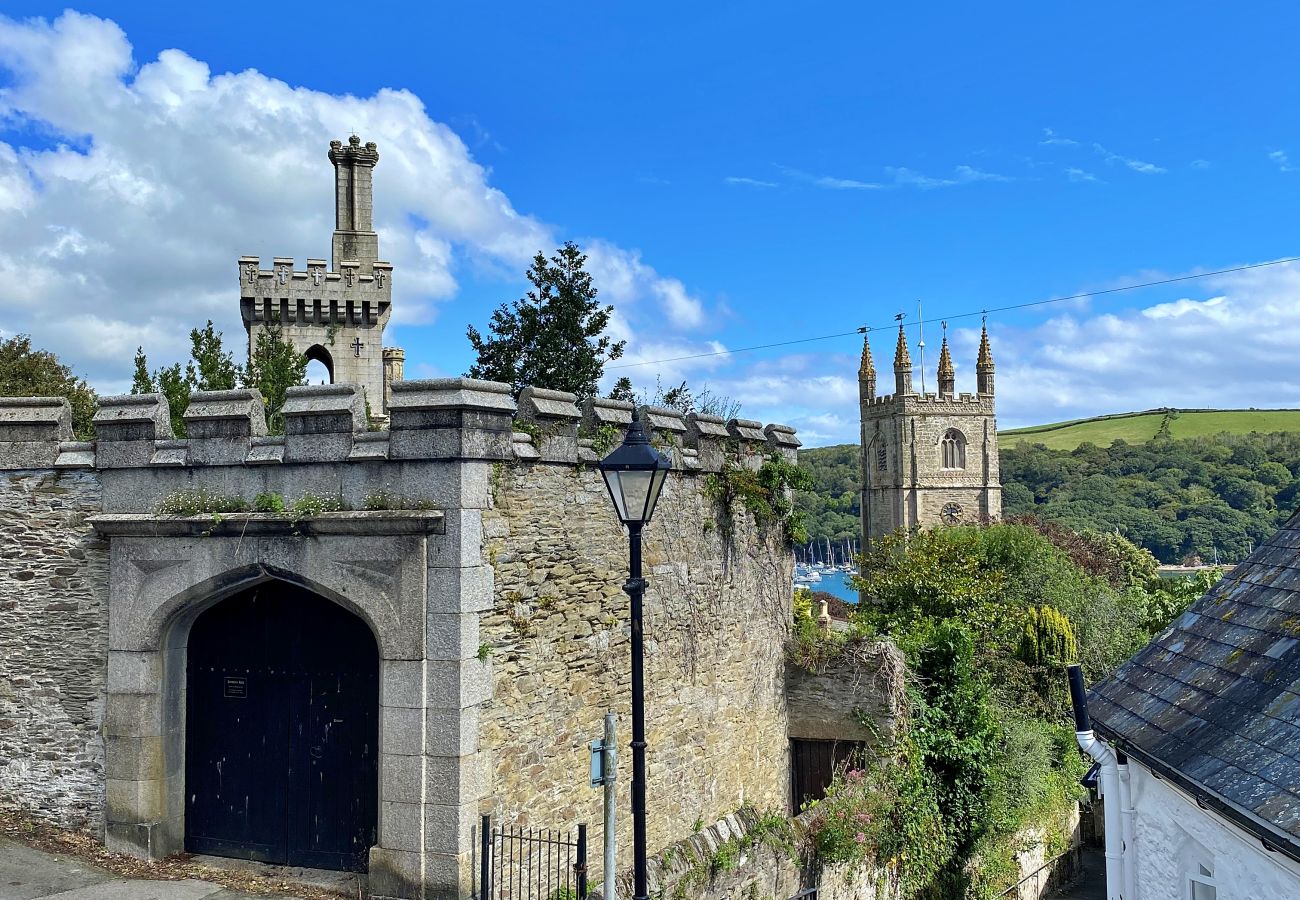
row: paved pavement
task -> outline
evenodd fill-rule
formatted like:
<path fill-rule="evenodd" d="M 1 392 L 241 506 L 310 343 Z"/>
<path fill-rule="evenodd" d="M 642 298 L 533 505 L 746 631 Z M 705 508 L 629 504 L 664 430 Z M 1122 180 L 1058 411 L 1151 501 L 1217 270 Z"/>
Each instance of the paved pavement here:
<path fill-rule="evenodd" d="M 264 895 L 259 897 L 226 889 L 218 885 L 196 880 L 170 881 L 129 880 L 99 869 L 77 858 L 46 853 L 0 837 L 0 900 L 130 900 L 268 900 Z"/>
<path fill-rule="evenodd" d="M 1088 848 L 1083 851 L 1082 868 L 1081 874 L 1072 883 L 1049 895 L 1049 900 L 1106 900 L 1105 881 L 1105 860 L 1103 850 Z"/>

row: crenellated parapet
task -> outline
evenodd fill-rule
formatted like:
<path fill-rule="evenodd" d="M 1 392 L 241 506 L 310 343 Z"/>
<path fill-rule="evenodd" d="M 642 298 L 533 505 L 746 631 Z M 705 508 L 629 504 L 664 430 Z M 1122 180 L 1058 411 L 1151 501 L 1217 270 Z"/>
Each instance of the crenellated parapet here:
<path fill-rule="evenodd" d="M 305 270 L 296 270 L 294 258 L 274 257 L 270 269 L 262 269 L 259 256 L 241 256 L 238 261 L 240 280 L 241 311 L 246 326 L 275 321 L 285 324 L 375 326 L 385 324 L 390 314 L 393 266 L 389 262 L 374 261 L 371 272 L 364 272 L 360 260 L 342 260 L 337 271 L 329 271 L 323 259 L 307 259 Z"/>
<path fill-rule="evenodd" d="M 329 467 L 415 461 L 480 462 L 593 466 L 621 442 L 635 416 L 678 472 L 715 472 L 732 463 L 756 468 L 773 452 L 793 461 L 801 444 L 789 426 L 691 413 L 600 398 L 588 398 L 580 407 L 574 394 L 532 387 L 521 390 L 517 403 L 508 384 L 465 378 L 447 378 L 393 383 L 389 428 L 370 431 L 362 388 L 352 383 L 288 388 L 283 406 L 284 434 L 269 435 L 264 399 L 251 389 L 193 393 L 184 415 L 187 437 L 174 437 L 167 400 L 161 393 L 102 397 L 95 417 L 96 441 L 73 441 L 70 406 L 64 398 L 0 398 L 0 469 L 43 468 L 91 468 L 103 470 L 197 470 L 241 468 L 264 473 L 276 467 L 315 466 L 327 482 Z"/>

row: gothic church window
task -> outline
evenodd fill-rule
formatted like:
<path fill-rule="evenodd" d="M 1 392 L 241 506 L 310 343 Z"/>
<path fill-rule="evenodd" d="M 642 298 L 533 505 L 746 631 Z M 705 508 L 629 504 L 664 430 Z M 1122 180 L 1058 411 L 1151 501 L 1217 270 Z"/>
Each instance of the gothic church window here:
<path fill-rule="evenodd" d="M 942 468 L 946 470 L 960 470 L 966 468 L 966 442 L 964 436 L 958 429 L 948 429 L 944 434 L 940 443 L 941 461 Z"/>
<path fill-rule="evenodd" d="M 876 466 L 878 471 L 886 471 L 887 467 L 887 452 L 886 448 L 882 446 L 878 446 L 875 451 L 876 459 Z"/>

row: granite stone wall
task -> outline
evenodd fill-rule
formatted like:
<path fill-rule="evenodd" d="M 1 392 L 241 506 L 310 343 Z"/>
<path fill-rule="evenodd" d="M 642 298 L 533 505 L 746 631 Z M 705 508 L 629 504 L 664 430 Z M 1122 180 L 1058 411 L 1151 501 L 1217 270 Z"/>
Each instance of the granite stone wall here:
<path fill-rule="evenodd" d="M 601 792 L 588 786 L 588 741 L 602 737 L 602 715 L 611 708 L 619 715 L 620 809 L 630 809 L 630 682 L 628 600 L 621 587 L 627 576 L 627 543 L 597 470 L 540 464 L 497 467 L 493 475 L 493 505 L 483 516 L 484 559 L 495 571 L 495 605 L 483 618 L 480 637 L 494 664 L 494 692 L 482 711 L 481 746 L 490 749 L 491 811 L 498 819 L 554 828 L 587 822 L 595 856 L 603 844 Z M 783 648 L 791 613 L 791 558 L 778 529 L 759 531 L 743 508 L 732 511 L 730 526 L 701 491 L 706 475 L 671 474 L 653 520 L 645 533 L 648 778 L 648 834 L 651 853 L 744 805 L 789 813 L 789 771 Z M 630 865 L 630 816 L 622 816 L 629 833 L 620 832 L 620 862 Z"/>
<path fill-rule="evenodd" d="M 66 827 L 102 828 L 104 797 L 103 746 L 99 731 L 103 715 L 106 653 L 108 565 L 106 547 L 84 520 L 100 510 L 100 483 L 96 472 L 24 469 L 0 472 L 0 807 L 22 809 Z"/>

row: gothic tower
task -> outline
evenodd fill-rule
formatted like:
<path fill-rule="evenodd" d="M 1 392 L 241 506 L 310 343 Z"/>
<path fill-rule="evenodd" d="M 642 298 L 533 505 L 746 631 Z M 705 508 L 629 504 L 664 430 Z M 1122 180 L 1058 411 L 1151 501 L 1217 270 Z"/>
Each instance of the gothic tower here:
<path fill-rule="evenodd" d="M 868 342 L 865 337 L 859 376 L 861 423 L 862 529 L 864 546 L 898 528 L 909 530 L 945 524 L 969 524 L 996 520 L 1002 512 L 993 383 L 994 366 L 986 328 L 982 334 L 977 366 L 977 394 L 956 393 L 956 373 L 945 332 L 938 365 L 938 394 L 913 392 L 911 359 L 904 330 L 901 325 L 894 358 L 895 394 L 876 396 L 876 374 Z"/>
<path fill-rule="evenodd" d="M 351 383 L 361 385 L 372 416 L 382 419 L 386 411 L 386 375 L 395 371 L 400 378 L 401 366 L 390 353 L 385 365 L 384 330 L 391 314 L 392 265 L 378 258 L 378 235 L 373 229 L 372 173 L 379 157 L 375 143 L 363 144 L 355 134 L 346 142 L 331 140 L 328 156 L 335 169 L 335 220 L 330 267 L 323 259 L 309 258 L 304 271 L 295 271 L 293 258 L 274 257 L 271 270 L 261 269 L 259 256 L 239 257 L 242 317 L 247 330 L 251 357 L 262 331 L 278 326 L 297 351 L 325 366 L 331 383 Z"/>

